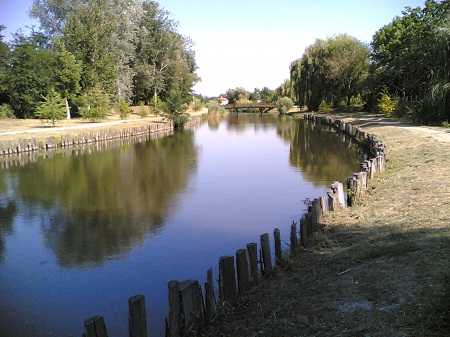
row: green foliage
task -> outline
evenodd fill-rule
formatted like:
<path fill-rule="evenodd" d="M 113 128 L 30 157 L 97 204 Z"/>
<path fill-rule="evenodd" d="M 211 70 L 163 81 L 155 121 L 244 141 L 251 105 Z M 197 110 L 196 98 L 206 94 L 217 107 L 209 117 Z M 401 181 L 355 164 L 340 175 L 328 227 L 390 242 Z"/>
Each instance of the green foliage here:
<path fill-rule="evenodd" d="M 292 100 L 288 97 L 282 97 L 280 98 L 279 98 L 277 103 L 278 111 L 282 114 L 284 114 L 288 112 L 292 108 L 294 104 Z"/>
<path fill-rule="evenodd" d="M 176 91 L 172 91 L 168 99 L 164 105 L 164 111 L 167 115 L 167 118 L 174 123 L 174 128 L 183 128 L 186 123 L 188 122 L 189 118 L 188 114 L 184 113 L 187 108 L 187 104 L 186 100 L 181 93 Z"/>
<path fill-rule="evenodd" d="M 9 104 L 4 103 L 0 105 L 0 119 L 5 119 L 10 118 L 14 119 L 15 118 L 14 111 Z"/>
<path fill-rule="evenodd" d="M 146 104 L 142 101 L 141 100 L 138 111 L 138 115 L 142 118 L 147 117 L 149 113 L 149 107 L 144 105 Z"/>
<path fill-rule="evenodd" d="M 446 120 L 442 122 L 442 127 L 446 128 L 450 128 L 450 122 L 449 124 L 448 120 Z"/>
<path fill-rule="evenodd" d="M 432 0 L 425 2 L 424 8 L 417 7 L 413 8 L 407 7 L 402 16 L 395 17 L 392 22 L 376 32 L 372 42 L 372 69 L 371 73 L 372 91 L 377 93 L 385 86 L 392 97 L 401 97 L 410 101 L 413 99 L 418 102 L 413 109 L 414 117 L 425 123 L 432 122 L 440 122 L 450 118 L 450 61 L 449 53 L 450 37 L 450 19 L 448 15 L 450 11 L 450 1 L 437 2 Z"/>
<path fill-rule="evenodd" d="M 378 101 L 378 108 L 380 112 L 386 114 L 387 116 L 391 116 L 395 110 L 396 104 L 395 100 L 392 99 L 387 92 L 383 92 L 380 97 Z"/>
<path fill-rule="evenodd" d="M 364 100 L 362 98 L 360 93 L 359 92 L 356 96 L 352 96 L 350 100 L 350 104 L 351 108 L 353 108 L 359 110 L 363 109 L 367 102 Z"/>
<path fill-rule="evenodd" d="M 123 98 L 118 101 L 115 108 L 118 112 L 121 119 L 125 119 L 128 118 L 131 111 L 130 107 L 127 101 Z"/>
<path fill-rule="evenodd" d="M 53 126 L 56 126 L 56 121 L 63 120 L 66 116 L 66 109 L 64 99 L 53 89 L 51 89 L 48 95 L 43 97 L 44 101 L 40 103 L 35 113 L 35 116 L 41 119 L 44 119 L 52 122 Z"/>
<path fill-rule="evenodd" d="M 214 100 L 210 100 L 207 104 L 206 102 L 206 106 L 208 110 L 208 114 L 219 113 L 225 113 L 225 108 L 219 104 L 219 103 L 217 100 L 213 99 Z"/>
<path fill-rule="evenodd" d="M 193 110 L 193 111 L 197 112 L 203 109 L 204 105 L 205 106 L 204 102 L 200 99 L 196 97 L 194 97 L 194 99 L 192 103 L 191 102 L 191 106 Z"/>
<path fill-rule="evenodd" d="M 238 102 L 240 100 L 248 100 L 245 102 L 248 102 L 250 95 L 250 93 L 246 91 L 243 87 L 238 87 L 235 89 L 229 89 L 227 90 L 225 95 L 224 96 L 228 98 L 230 104 Z"/>
<path fill-rule="evenodd" d="M 107 115 L 111 111 L 109 104 L 110 100 L 109 95 L 101 91 L 100 89 L 95 88 L 85 92 L 80 99 L 80 113 L 83 119 L 89 120 L 92 122 L 97 122 L 105 119 Z"/>
<path fill-rule="evenodd" d="M 324 100 L 323 99 L 318 108 L 319 113 L 320 112 L 324 112 L 326 113 L 332 111 L 332 108 L 327 104 L 328 103 Z"/>
<path fill-rule="evenodd" d="M 311 111 L 318 110 L 320 103 L 324 100 L 328 102 L 332 102 L 336 106 L 345 99 L 347 106 L 350 106 L 351 97 L 361 93 L 365 85 L 365 80 L 369 70 L 369 47 L 355 38 L 344 34 L 325 40 L 318 40 L 312 45 L 307 48 L 301 59 L 299 59 L 291 63 L 291 70 L 289 88 L 292 97 L 302 106 L 307 105 Z"/>

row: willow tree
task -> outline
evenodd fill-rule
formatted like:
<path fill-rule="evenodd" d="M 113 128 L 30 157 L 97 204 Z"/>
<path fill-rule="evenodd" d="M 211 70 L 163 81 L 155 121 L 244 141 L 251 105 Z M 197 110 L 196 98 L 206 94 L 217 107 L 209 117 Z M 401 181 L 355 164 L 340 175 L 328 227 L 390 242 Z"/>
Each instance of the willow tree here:
<path fill-rule="evenodd" d="M 313 45 L 307 47 L 301 59 L 292 62 L 290 67 L 291 79 L 291 84 L 294 98 L 302 105 L 307 104 L 311 110 L 317 110 L 320 104 L 323 100 L 336 106 L 342 101 L 346 102 L 349 107 L 351 98 L 359 93 L 361 89 L 361 82 L 367 76 L 369 68 L 369 47 L 355 38 L 345 34 L 323 40 L 318 39 Z"/>

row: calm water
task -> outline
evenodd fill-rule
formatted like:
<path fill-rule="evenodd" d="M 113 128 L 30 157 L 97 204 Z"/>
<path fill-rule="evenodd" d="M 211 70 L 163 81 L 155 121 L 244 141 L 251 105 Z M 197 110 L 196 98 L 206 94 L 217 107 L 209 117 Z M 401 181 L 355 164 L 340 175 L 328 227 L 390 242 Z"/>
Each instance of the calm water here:
<path fill-rule="evenodd" d="M 258 242 L 260 234 L 280 228 L 283 240 L 288 240 L 290 224 L 300 218 L 305 208 L 303 200 L 324 194 L 333 180 L 343 181 L 360 166 L 354 148 L 341 142 L 335 133 L 285 117 L 238 114 L 223 121 L 211 120 L 193 131 L 184 131 L 162 139 L 126 144 L 105 150 L 94 147 L 80 151 L 70 150 L 71 155 L 60 154 L 25 165 L 0 170 L 0 336 L 81 336 L 85 319 L 95 315 L 104 315 L 110 337 L 127 336 L 128 297 L 138 294 L 146 295 L 149 329 L 154 336 L 163 336 L 164 319 L 167 315 L 167 281 L 197 279 L 203 284 L 206 279 L 206 269 L 213 267 L 217 279 L 217 266 L 220 255 L 234 255 L 236 250 L 251 242 Z"/>

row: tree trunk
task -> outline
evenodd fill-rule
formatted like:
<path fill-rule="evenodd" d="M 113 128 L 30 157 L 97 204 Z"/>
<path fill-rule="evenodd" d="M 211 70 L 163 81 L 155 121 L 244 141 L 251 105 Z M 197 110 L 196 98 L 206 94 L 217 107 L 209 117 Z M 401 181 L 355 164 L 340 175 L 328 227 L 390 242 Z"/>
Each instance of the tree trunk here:
<path fill-rule="evenodd" d="M 67 97 L 65 97 L 66 113 L 66 119 L 71 119 L 71 116 L 70 109 Z"/>

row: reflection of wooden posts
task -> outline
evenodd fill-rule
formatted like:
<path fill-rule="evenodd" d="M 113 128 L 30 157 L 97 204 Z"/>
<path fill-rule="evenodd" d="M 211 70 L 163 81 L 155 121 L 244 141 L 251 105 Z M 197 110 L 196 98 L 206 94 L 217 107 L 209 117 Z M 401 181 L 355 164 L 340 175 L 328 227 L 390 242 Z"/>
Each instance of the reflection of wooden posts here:
<path fill-rule="evenodd" d="M 145 297 L 142 295 L 137 295 L 129 298 L 129 337 L 147 337 L 147 322 L 145 301 Z"/>
<path fill-rule="evenodd" d="M 252 286 L 253 286 L 257 285 L 259 281 L 258 262 L 258 257 L 257 244 L 255 243 L 251 243 L 247 244 L 247 250 L 249 259 L 250 271 L 250 282 Z"/>
<path fill-rule="evenodd" d="M 223 302 L 234 303 L 237 299 L 236 277 L 235 273 L 234 262 L 234 256 L 222 256 L 219 261 L 219 291 L 220 301 Z"/>
<path fill-rule="evenodd" d="M 101 316 L 95 316 L 85 320 L 84 325 L 84 332 L 82 336 L 83 337 L 108 337 L 106 326 L 104 320 L 105 319 Z"/>
<path fill-rule="evenodd" d="M 262 266 L 261 270 L 263 274 L 265 274 L 269 273 L 272 269 L 271 253 L 270 248 L 269 235 L 270 234 L 266 233 L 260 236 L 261 243 L 261 260 Z"/>

